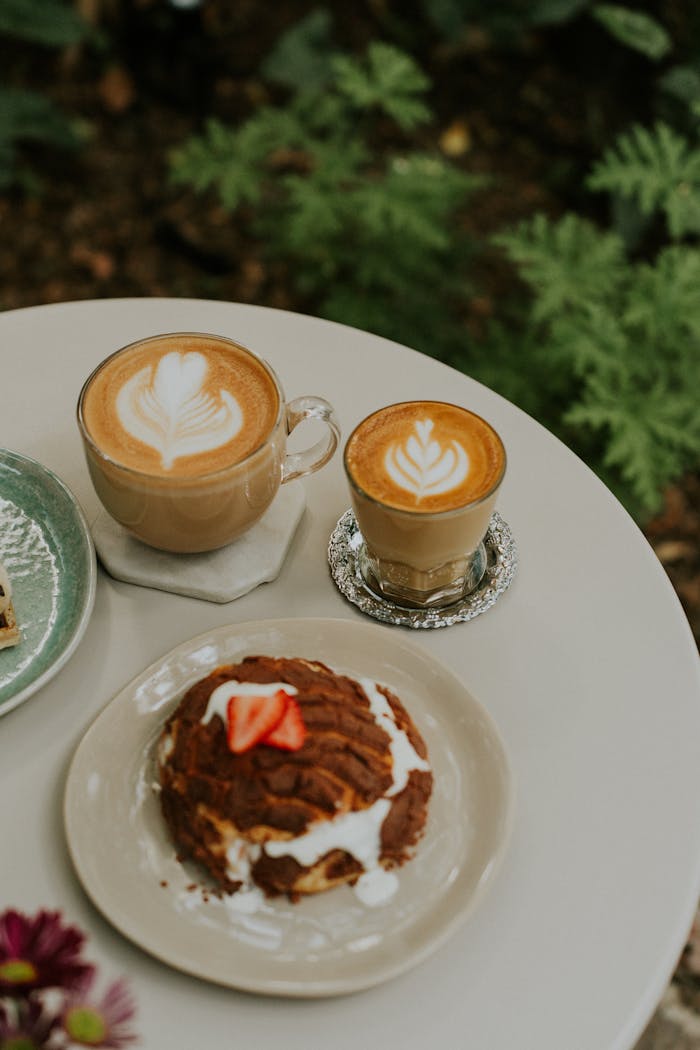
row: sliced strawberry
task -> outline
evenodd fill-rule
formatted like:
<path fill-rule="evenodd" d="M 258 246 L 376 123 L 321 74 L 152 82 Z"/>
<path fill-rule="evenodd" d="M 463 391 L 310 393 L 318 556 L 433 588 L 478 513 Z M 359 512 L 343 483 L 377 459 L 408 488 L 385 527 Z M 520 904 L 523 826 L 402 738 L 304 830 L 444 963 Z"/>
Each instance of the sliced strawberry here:
<path fill-rule="evenodd" d="M 258 695 L 233 695 L 227 703 L 227 739 L 230 750 L 235 753 L 241 753 L 247 751 L 269 734 L 283 718 L 288 700 L 288 694 L 280 690 L 272 696 Z"/>
<path fill-rule="evenodd" d="M 289 696 L 282 718 L 273 729 L 264 736 L 260 742 L 280 749 L 293 751 L 302 748 L 306 735 L 306 729 L 301 710 L 297 702 Z"/>

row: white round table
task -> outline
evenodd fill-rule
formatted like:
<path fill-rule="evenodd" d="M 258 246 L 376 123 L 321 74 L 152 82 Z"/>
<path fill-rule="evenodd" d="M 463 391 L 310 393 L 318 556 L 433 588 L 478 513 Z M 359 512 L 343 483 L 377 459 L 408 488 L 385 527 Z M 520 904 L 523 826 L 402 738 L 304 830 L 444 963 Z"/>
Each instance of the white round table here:
<path fill-rule="evenodd" d="M 250 995 L 190 977 L 159 961 L 119 935 L 90 903 L 70 864 L 62 818 L 62 794 L 71 757 L 88 725 L 124 684 L 179 642 L 220 625 L 283 616 L 371 621 L 340 595 L 329 574 L 326 553 L 329 536 L 349 503 L 340 455 L 304 483 L 308 506 L 278 580 L 223 606 L 115 581 L 99 569 L 94 611 L 78 649 L 51 682 L 0 720 L 0 841 L 2 845 L 2 907 L 57 908 L 88 932 L 88 952 L 107 977 L 128 973 L 139 1010 L 136 1026 L 148 1050 L 243 1045 L 265 1048 L 443 1047 L 494 1050 L 629 1050 L 643 1030 L 672 974 L 694 914 L 700 889 L 700 700 L 698 658 L 691 632 L 667 577 L 638 528 L 587 467 L 539 425 L 495 393 L 425 356 L 368 334 L 317 319 L 251 306 L 193 300 L 135 299 L 60 304 L 0 314 L 2 445 L 40 461 L 67 483 L 91 521 L 99 509 L 83 461 L 74 407 L 84 377 L 110 351 L 139 337 L 166 331 L 201 330 L 232 336 L 270 360 L 290 397 L 317 392 L 334 403 L 345 436 L 359 419 L 384 403 L 417 398 L 455 400 L 491 420 L 505 440 L 510 463 L 499 506 L 517 541 L 520 561 L 515 581 L 494 607 L 470 622 L 430 632 L 395 627 L 456 673 L 495 721 L 509 755 L 515 787 L 514 826 L 501 867 L 486 898 L 439 950 L 406 974 L 354 996 L 298 1000 Z"/>

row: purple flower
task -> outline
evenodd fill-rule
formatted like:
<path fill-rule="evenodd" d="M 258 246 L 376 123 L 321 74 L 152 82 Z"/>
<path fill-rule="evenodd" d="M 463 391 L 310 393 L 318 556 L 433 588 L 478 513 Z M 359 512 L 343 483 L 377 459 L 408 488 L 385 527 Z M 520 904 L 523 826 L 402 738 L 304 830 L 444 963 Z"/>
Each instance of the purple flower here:
<path fill-rule="evenodd" d="M 119 1050 L 135 1042 L 136 1037 L 129 1023 L 135 1015 L 135 1005 L 125 981 L 121 979 L 112 982 L 100 999 L 91 994 L 94 975 L 89 975 L 80 987 L 71 992 L 63 1014 L 63 1026 L 71 1041 L 79 1046 Z"/>
<path fill-rule="evenodd" d="M 47 1015 L 44 1011 L 42 1005 L 38 1000 L 29 999 L 5 1003 L 0 1002 L 0 1049 L 5 1050 L 46 1050 L 55 1045 L 52 1041 L 52 1037 L 59 1023 L 58 1017 Z"/>
<path fill-rule="evenodd" d="M 60 987 L 71 990 L 93 973 L 93 967 L 83 962 L 79 956 L 85 937 L 75 926 L 62 926 L 60 912 L 52 912 L 42 909 L 33 918 L 13 909 L 9 909 L 0 915 L 0 994 L 25 995 L 37 988 Z"/>

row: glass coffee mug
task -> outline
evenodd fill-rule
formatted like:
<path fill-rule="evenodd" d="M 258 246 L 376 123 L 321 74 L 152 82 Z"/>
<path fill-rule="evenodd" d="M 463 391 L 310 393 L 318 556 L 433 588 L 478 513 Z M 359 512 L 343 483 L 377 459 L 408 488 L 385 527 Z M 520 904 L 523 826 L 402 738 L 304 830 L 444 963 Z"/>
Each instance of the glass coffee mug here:
<path fill-rule="evenodd" d="M 406 608 L 443 608 L 461 599 L 478 585 L 486 569 L 486 552 L 483 542 L 506 469 L 506 453 L 499 435 L 483 418 L 459 406 L 438 401 L 414 401 L 385 406 L 358 424 L 346 443 L 344 461 L 354 512 L 363 541 L 358 553 L 358 563 L 365 582 L 374 592 Z"/>
<path fill-rule="evenodd" d="M 323 398 L 305 395 L 286 402 L 280 381 L 268 363 L 246 348 L 223 336 L 200 333 L 173 333 L 145 338 L 116 351 L 99 365 L 87 379 L 78 399 L 77 417 L 90 476 L 99 499 L 109 514 L 139 540 L 164 551 L 190 553 L 214 550 L 232 542 L 259 520 L 283 483 L 316 471 L 331 459 L 341 437 L 332 406 Z M 287 437 L 301 421 L 316 418 L 325 424 L 327 433 L 308 450 L 287 453 Z"/>

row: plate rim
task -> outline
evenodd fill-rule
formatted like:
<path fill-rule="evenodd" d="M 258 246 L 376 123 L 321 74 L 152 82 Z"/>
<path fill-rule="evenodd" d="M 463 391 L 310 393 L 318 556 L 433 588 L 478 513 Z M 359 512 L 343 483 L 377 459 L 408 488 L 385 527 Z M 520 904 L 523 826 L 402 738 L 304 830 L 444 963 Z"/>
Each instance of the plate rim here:
<path fill-rule="evenodd" d="M 471 693 L 452 669 L 412 639 L 399 642 L 393 629 L 375 623 L 367 624 L 340 617 L 301 617 L 297 618 L 271 618 L 218 625 L 184 640 L 165 652 L 119 689 L 98 713 L 82 735 L 71 756 L 64 784 L 62 810 L 64 835 L 73 870 L 83 891 L 102 917 L 135 947 L 179 972 L 233 990 L 261 995 L 301 999 L 313 999 L 358 993 L 395 978 L 418 965 L 437 951 L 475 911 L 495 881 L 511 838 L 515 811 L 515 780 L 508 750 L 492 715 Z M 332 629 L 379 633 L 402 649 L 409 649 L 428 665 L 435 667 L 466 697 L 472 711 L 487 728 L 490 743 L 499 752 L 502 810 L 499 815 L 500 831 L 495 845 L 464 905 L 442 922 L 438 933 L 424 939 L 420 946 L 384 965 L 379 976 L 332 977 L 320 977 L 314 980 L 277 978 L 247 980 L 241 975 L 231 976 L 209 971 L 192 961 L 174 958 L 136 930 L 139 922 L 132 917 L 131 924 L 122 920 L 125 909 L 121 906 L 118 919 L 113 919 L 107 899 L 112 895 L 101 883 L 96 887 L 82 868 L 76 832 L 71 827 L 73 821 L 79 826 L 79 818 L 73 812 L 72 792 L 78 791 L 77 772 L 84 750 L 89 750 L 102 720 L 113 714 L 115 705 L 128 703 L 138 687 L 142 685 L 168 661 L 182 654 L 193 653 L 212 640 L 267 629 L 282 629 L 291 622 L 301 629 L 332 625 Z M 147 744 L 148 732 L 140 734 Z"/>
<path fill-rule="evenodd" d="M 79 502 L 69 487 L 55 472 L 35 458 L 5 447 L 0 447 L 0 463 L 5 463 L 10 456 L 15 462 L 30 464 L 38 474 L 43 476 L 61 496 L 74 513 L 84 545 L 85 562 L 87 571 L 87 584 L 84 601 L 72 632 L 61 650 L 45 669 L 17 692 L 0 701 L 0 717 L 13 710 L 32 696 L 58 674 L 76 650 L 85 633 L 94 608 L 96 593 L 97 569 L 96 554 L 87 519 Z"/>

